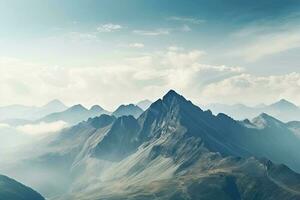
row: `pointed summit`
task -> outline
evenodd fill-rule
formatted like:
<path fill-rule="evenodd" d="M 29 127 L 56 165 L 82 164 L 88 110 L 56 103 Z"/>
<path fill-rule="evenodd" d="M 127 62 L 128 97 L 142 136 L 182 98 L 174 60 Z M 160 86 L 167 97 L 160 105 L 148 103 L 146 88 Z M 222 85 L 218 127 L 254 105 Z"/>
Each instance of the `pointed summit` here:
<path fill-rule="evenodd" d="M 290 102 L 285 99 L 281 99 L 281 100 L 275 103 L 270 105 L 270 107 L 280 109 L 298 109 L 298 107 L 294 104 Z"/>
<path fill-rule="evenodd" d="M 165 102 L 173 102 L 171 101 L 176 100 L 178 102 L 183 101 L 187 101 L 183 96 L 179 94 L 175 91 L 171 89 L 169 92 L 166 92 L 168 93 L 164 95 L 162 100 Z"/>
<path fill-rule="evenodd" d="M 136 104 L 136 105 L 144 110 L 147 110 L 150 106 L 152 103 L 150 100 L 146 99 L 146 100 L 141 101 Z"/>
<path fill-rule="evenodd" d="M 80 104 L 76 104 L 78 105 L 75 105 L 69 108 L 68 110 L 71 111 L 87 111 L 87 109 L 83 106 Z"/>
<path fill-rule="evenodd" d="M 67 109 L 67 106 L 59 100 L 57 99 L 55 99 L 49 102 L 41 108 L 46 109 L 54 109 L 55 111 L 58 110 L 62 110 Z"/>
<path fill-rule="evenodd" d="M 170 90 L 165 94 L 163 98 L 173 97 L 177 97 L 182 96 L 176 92 L 176 91 L 172 89 Z"/>
<path fill-rule="evenodd" d="M 101 106 L 97 105 L 93 105 L 90 109 L 90 111 L 96 112 L 100 112 L 104 110 Z"/>
<path fill-rule="evenodd" d="M 272 117 L 266 113 L 262 113 L 258 116 L 265 119 L 272 118 L 274 117 Z"/>
<path fill-rule="evenodd" d="M 199 107 L 195 106 L 191 101 L 186 99 L 175 91 L 171 89 L 160 99 L 159 99 L 150 105 L 149 109 L 153 110 L 157 110 L 154 112 L 161 112 L 164 110 L 170 110 L 182 108 L 184 107 L 184 109 L 194 109 L 202 111 Z"/>
<path fill-rule="evenodd" d="M 44 106 L 55 105 L 64 105 L 61 101 L 57 99 L 53 99 L 53 100 L 49 102 Z"/>
<path fill-rule="evenodd" d="M 137 118 L 144 112 L 141 108 L 136 105 L 132 104 L 128 104 L 130 105 L 122 105 L 117 108 L 113 113 L 114 116 L 118 117 L 131 115 L 135 117 L 136 118 Z"/>
<path fill-rule="evenodd" d="M 275 127 L 279 125 L 283 125 L 283 122 L 282 122 L 275 118 L 271 116 L 266 113 L 261 113 L 260 115 L 252 120 L 252 123 L 256 125 L 257 127 L 262 128 L 275 126 Z"/>

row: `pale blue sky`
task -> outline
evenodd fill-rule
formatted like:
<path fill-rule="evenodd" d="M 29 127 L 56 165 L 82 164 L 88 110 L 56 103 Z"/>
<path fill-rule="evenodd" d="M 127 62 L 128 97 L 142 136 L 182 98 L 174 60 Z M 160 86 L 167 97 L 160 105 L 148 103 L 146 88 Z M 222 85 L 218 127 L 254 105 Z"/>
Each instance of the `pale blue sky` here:
<path fill-rule="evenodd" d="M 0 0 L 0 73 L 1 93 L 0 104 L 5 105 L 13 103 L 42 104 L 51 99 L 58 98 L 70 104 L 79 102 L 88 105 L 96 103 L 112 108 L 123 102 L 132 102 L 145 98 L 156 99 L 169 89 L 174 88 L 199 103 L 235 103 L 240 102 L 250 104 L 271 102 L 281 97 L 297 102 L 300 98 L 297 94 L 300 89 L 300 66 L 299 62 L 300 48 L 300 0 L 271 0 L 253 1 L 231 0 L 190 0 L 186 1 L 172 0 L 100 0 L 96 1 L 86 0 L 9 0 Z M 284 84 L 276 84 L 284 80 Z"/>

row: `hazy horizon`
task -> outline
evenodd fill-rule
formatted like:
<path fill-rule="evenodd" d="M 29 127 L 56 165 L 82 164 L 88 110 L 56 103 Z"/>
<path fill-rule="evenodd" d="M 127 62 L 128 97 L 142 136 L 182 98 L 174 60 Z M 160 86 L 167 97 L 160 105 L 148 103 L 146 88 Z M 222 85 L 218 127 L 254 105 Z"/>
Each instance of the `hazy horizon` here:
<path fill-rule="evenodd" d="M 26 106 L 41 107 L 45 106 L 49 103 L 53 102 L 54 101 L 58 101 L 62 103 L 68 107 L 71 107 L 77 105 L 81 105 L 88 109 L 95 105 L 98 105 L 105 109 L 109 111 L 112 111 L 118 108 L 119 106 L 132 104 L 136 105 L 140 102 L 145 101 L 155 102 L 156 100 L 161 99 L 163 95 L 167 93 L 167 92 L 161 96 L 151 100 L 148 98 L 143 99 L 135 101 L 136 102 L 122 102 L 119 104 L 113 105 L 113 107 L 111 107 L 107 108 L 96 102 L 93 104 L 86 104 L 76 101 L 77 103 L 71 104 L 67 104 L 63 101 L 59 99 L 51 99 L 43 103 L 39 104 L 26 104 L 18 103 L 14 104 L 0 105 L 0 109 L 1 107 L 14 106 Z M 237 102 L 235 103 L 222 103 L 222 101 L 218 102 L 213 102 L 206 104 L 202 104 L 198 102 L 192 102 L 194 103 L 200 107 L 205 106 L 205 108 L 209 108 L 206 106 L 216 105 L 221 104 L 219 105 L 233 106 L 238 105 L 242 105 L 250 107 L 256 107 L 260 106 L 265 105 L 265 106 L 280 102 L 281 100 L 285 100 L 299 107 L 300 105 L 296 103 L 298 102 L 289 101 L 291 100 L 285 98 L 281 98 L 271 102 L 262 102 L 254 104 L 249 104 Z"/>

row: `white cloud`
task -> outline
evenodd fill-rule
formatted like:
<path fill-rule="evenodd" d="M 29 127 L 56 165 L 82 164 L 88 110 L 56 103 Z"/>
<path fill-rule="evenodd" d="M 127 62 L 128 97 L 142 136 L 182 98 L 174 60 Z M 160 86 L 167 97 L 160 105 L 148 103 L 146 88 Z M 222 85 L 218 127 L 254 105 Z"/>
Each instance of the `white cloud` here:
<path fill-rule="evenodd" d="M 11 126 L 8 124 L 4 123 L 0 123 L 0 128 L 9 128 Z"/>
<path fill-rule="evenodd" d="M 193 50 L 192 51 L 186 52 L 182 52 L 170 51 L 166 53 L 162 61 L 164 63 L 162 64 L 173 66 L 182 66 L 180 67 L 190 66 L 196 62 L 201 58 L 201 56 L 205 55 L 205 51 Z M 174 48 L 173 49 L 174 51 Z"/>
<path fill-rule="evenodd" d="M 224 66 L 216 66 L 202 65 L 201 58 L 205 56 L 205 52 L 198 50 L 192 50 L 188 51 L 177 46 L 169 47 L 167 51 L 149 53 L 140 56 L 130 57 L 123 60 L 118 60 L 114 63 L 108 65 L 89 67 L 76 67 L 44 66 L 37 64 L 27 63 L 23 61 L 14 59 L 2 59 L 2 65 L 0 60 L 0 87 L 3 97 L 0 102 L 19 103 L 23 103 L 30 102 L 34 99 L 39 102 L 46 102 L 50 99 L 57 98 L 62 100 L 70 104 L 78 103 L 93 104 L 97 103 L 105 107 L 111 108 L 121 103 L 132 102 L 137 99 L 148 98 L 158 98 L 165 92 L 171 88 L 183 91 L 197 91 L 207 81 L 218 79 L 225 75 L 241 73 L 238 69 Z M 9 64 L 10 68 L 5 67 Z M 22 100 L 22 102 L 15 101 Z"/>
<path fill-rule="evenodd" d="M 16 129 L 29 135 L 40 135 L 57 132 L 68 126 L 66 122 L 62 121 L 56 121 L 58 122 L 53 122 L 49 123 L 41 122 L 37 124 L 28 124 L 20 126 L 19 125 Z"/>
<path fill-rule="evenodd" d="M 195 24 L 201 24 L 206 22 L 206 20 L 196 18 L 190 17 L 183 17 L 173 16 L 168 18 L 167 19 L 169 20 L 183 22 Z"/>
<path fill-rule="evenodd" d="M 135 57 L 127 58 L 126 61 L 129 65 L 136 66 L 141 66 L 145 67 L 149 66 L 148 67 L 152 65 L 153 63 L 153 57 L 150 55 L 142 55 L 144 56 Z"/>
<path fill-rule="evenodd" d="M 119 30 L 123 28 L 121 25 L 117 24 L 107 23 L 109 24 L 104 24 L 98 27 L 97 30 L 99 32 L 114 32 Z"/>
<path fill-rule="evenodd" d="M 170 34 L 170 30 L 168 29 L 156 29 L 154 30 L 133 30 L 134 35 L 135 34 L 149 36 L 155 36 L 164 35 L 168 35 Z"/>
<path fill-rule="evenodd" d="M 195 98 L 202 87 L 206 84 L 212 81 L 217 81 L 235 75 L 242 73 L 243 69 L 239 67 L 216 66 L 208 65 L 201 64 L 201 59 L 205 54 L 205 52 L 197 50 L 185 51 L 184 52 L 182 48 L 179 52 L 179 47 L 177 48 L 174 47 L 166 52 L 156 52 L 158 53 L 147 57 L 149 60 L 151 57 L 151 63 L 148 62 L 143 65 L 138 66 L 144 66 L 140 72 L 138 69 L 133 71 L 133 78 L 137 84 L 141 81 L 143 83 L 149 83 L 144 89 L 151 88 L 155 91 L 166 91 L 171 88 L 175 89 L 188 95 Z M 135 59 L 139 60 L 139 59 L 143 60 L 146 58 L 143 56 Z"/>
<path fill-rule="evenodd" d="M 279 22 L 276 26 L 272 23 L 262 20 L 249 25 L 239 30 L 232 34 L 232 36 L 235 41 L 239 45 L 228 54 L 230 55 L 237 56 L 249 62 L 253 62 L 266 57 L 293 49 L 300 48 L 300 27 L 298 21 L 300 20 L 297 18 L 287 18 L 287 20 Z"/>
<path fill-rule="evenodd" d="M 252 43 L 249 44 L 244 47 L 240 47 L 240 49 L 233 52 L 233 55 L 236 55 L 244 57 L 247 61 L 255 61 L 264 57 L 286 51 L 295 48 L 299 48 L 300 46 L 300 30 L 298 31 L 290 32 L 276 33 L 268 34 L 260 36 Z"/>
<path fill-rule="evenodd" d="M 188 25 L 184 25 L 179 29 L 184 32 L 188 32 L 192 30 Z"/>
<path fill-rule="evenodd" d="M 2 65 L 0 60 L 0 89 L 3 96 L 0 100 L 0 104 L 15 103 L 23 103 L 27 104 L 34 103 L 43 103 L 55 98 L 60 99 L 68 104 L 74 104 L 79 102 L 88 105 L 99 104 L 108 109 L 114 109 L 118 104 L 134 102 L 138 99 L 149 98 L 154 100 L 160 97 L 167 91 L 172 88 L 190 96 L 187 97 L 194 97 L 198 96 L 199 92 L 205 85 L 214 81 L 218 81 L 243 72 L 239 67 L 216 66 L 206 65 L 202 64 L 202 58 L 206 55 L 205 52 L 198 50 L 185 50 L 179 47 L 173 46 L 166 50 L 135 56 L 125 58 L 106 65 L 86 67 L 77 67 L 45 66 L 38 64 L 34 64 L 19 60 L 9 59 L 2 59 Z M 11 68 L 7 68 L 8 64 Z"/>
<path fill-rule="evenodd" d="M 180 51 L 184 49 L 182 47 L 174 46 L 170 46 L 166 49 L 168 49 L 168 51 Z"/>
<path fill-rule="evenodd" d="M 239 75 L 230 77 L 226 79 L 216 82 L 210 84 L 205 87 L 199 95 L 205 103 L 219 102 L 231 104 L 238 103 L 243 103 L 252 105 L 264 102 L 265 103 L 271 103 L 280 99 L 285 98 L 296 102 L 300 101 L 300 73 L 291 73 L 283 75 L 261 76 L 257 76 L 244 73 Z"/>
<path fill-rule="evenodd" d="M 67 34 L 66 37 L 69 37 L 67 38 L 74 42 L 81 41 L 91 41 L 93 42 L 98 41 L 98 38 L 95 33 L 89 33 L 75 32 L 71 32 Z"/>
<path fill-rule="evenodd" d="M 128 47 L 135 48 L 143 48 L 145 45 L 142 43 L 133 43 L 128 45 L 130 46 Z"/>

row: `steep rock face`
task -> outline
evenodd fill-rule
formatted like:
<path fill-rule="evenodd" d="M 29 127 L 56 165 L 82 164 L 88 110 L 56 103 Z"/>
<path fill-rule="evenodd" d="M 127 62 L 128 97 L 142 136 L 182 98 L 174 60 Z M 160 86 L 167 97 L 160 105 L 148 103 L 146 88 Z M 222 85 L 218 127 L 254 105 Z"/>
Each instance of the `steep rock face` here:
<path fill-rule="evenodd" d="M 139 145 L 137 138 L 137 133 L 140 127 L 137 121 L 134 117 L 130 115 L 131 116 L 123 116 L 117 119 L 114 123 L 111 128 L 104 137 L 101 142 L 97 144 L 94 151 L 94 155 L 98 158 L 107 160 L 116 161 L 123 159 L 136 150 Z"/>
<path fill-rule="evenodd" d="M 143 128 L 140 134 L 140 138 L 158 138 L 162 135 L 170 134 L 173 136 L 177 135 L 190 140 L 196 140 L 208 149 L 212 151 L 216 151 L 226 155 L 251 155 L 247 151 L 231 142 L 230 135 L 233 129 L 237 130 L 242 129 L 242 126 L 237 122 L 225 115 L 213 116 L 210 111 L 202 111 L 202 110 L 173 91 L 171 91 L 165 95 L 162 100 L 159 100 L 152 105 L 139 119 L 140 122 Z"/>
<path fill-rule="evenodd" d="M 32 189 L 8 177 L 1 175 L 0 176 L 0 200 L 44 200 L 44 198 L 38 193 Z"/>
<path fill-rule="evenodd" d="M 153 104 L 139 119 L 142 129 L 139 137 L 148 139 L 158 138 L 162 135 L 170 134 L 177 137 L 181 134 L 181 139 L 177 141 L 182 141 L 182 138 L 187 138 L 194 141 L 199 141 L 206 148 L 210 151 L 221 153 L 224 156 L 235 156 L 248 157 L 252 155 L 259 157 L 267 157 L 275 162 L 287 164 L 295 170 L 300 171 L 300 162 L 297 155 L 300 150 L 299 140 L 292 131 L 287 128 L 285 124 L 266 114 L 263 114 L 251 122 L 251 129 L 247 123 L 236 121 L 224 114 L 220 114 L 215 116 L 209 111 L 203 111 L 181 96 L 174 91 L 169 91 L 164 97 Z M 286 148 L 287 143 L 290 148 Z"/>

